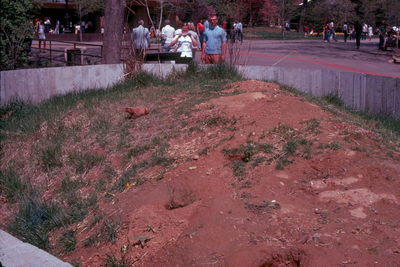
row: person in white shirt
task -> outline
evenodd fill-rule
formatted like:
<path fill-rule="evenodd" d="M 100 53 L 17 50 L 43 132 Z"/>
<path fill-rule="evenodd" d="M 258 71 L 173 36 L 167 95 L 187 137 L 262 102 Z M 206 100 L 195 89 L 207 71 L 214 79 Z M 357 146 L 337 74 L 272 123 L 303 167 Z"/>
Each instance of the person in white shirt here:
<path fill-rule="evenodd" d="M 192 59 L 193 58 L 193 54 L 192 49 L 198 47 L 198 43 L 189 31 L 188 25 L 185 22 L 182 27 L 181 33 L 175 37 L 173 41 L 170 44 L 170 46 L 174 46 L 176 43 L 177 47 L 176 51 L 181 53 L 181 57 L 184 57 Z"/>
<path fill-rule="evenodd" d="M 165 26 L 163 27 L 161 31 L 162 47 L 164 52 L 169 52 L 170 48 L 170 44 L 174 38 L 175 29 L 171 26 L 170 25 L 170 21 L 168 20 L 165 21 Z"/>
<path fill-rule="evenodd" d="M 362 40 L 366 40 L 367 39 L 368 27 L 368 26 L 365 22 L 362 27 Z"/>
<path fill-rule="evenodd" d="M 370 41 L 371 41 L 373 34 L 374 36 L 373 31 L 373 27 L 370 25 L 368 28 L 368 36 Z"/>
<path fill-rule="evenodd" d="M 235 39 L 238 41 L 243 42 L 243 26 L 241 22 L 236 21 L 234 24 Z"/>
<path fill-rule="evenodd" d="M 199 37 L 196 31 L 194 23 L 190 22 L 188 24 L 189 32 L 194 39 L 199 44 L 195 47 L 198 49 L 200 49 L 200 42 Z"/>

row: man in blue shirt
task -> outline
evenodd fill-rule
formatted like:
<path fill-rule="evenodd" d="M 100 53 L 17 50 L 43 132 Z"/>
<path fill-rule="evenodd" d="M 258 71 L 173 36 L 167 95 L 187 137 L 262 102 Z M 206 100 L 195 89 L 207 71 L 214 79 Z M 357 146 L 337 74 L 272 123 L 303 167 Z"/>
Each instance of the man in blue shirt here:
<path fill-rule="evenodd" d="M 223 62 L 225 58 L 226 50 L 226 34 L 224 30 L 218 26 L 218 19 L 216 15 L 212 15 L 210 18 L 210 27 L 205 30 L 202 51 L 202 61 L 206 64 L 217 64 Z"/>

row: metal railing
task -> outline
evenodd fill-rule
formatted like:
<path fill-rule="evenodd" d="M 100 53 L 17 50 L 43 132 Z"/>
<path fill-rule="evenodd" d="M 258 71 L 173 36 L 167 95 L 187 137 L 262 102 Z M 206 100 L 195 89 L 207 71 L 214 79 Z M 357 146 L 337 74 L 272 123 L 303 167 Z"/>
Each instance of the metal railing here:
<path fill-rule="evenodd" d="M 80 57 L 98 58 L 102 59 L 103 48 L 103 44 L 98 44 L 79 42 L 68 41 L 42 40 L 36 38 L 32 40 L 37 43 L 31 45 L 31 49 L 38 50 L 39 53 L 35 55 L 40 59 L 43 58 L 48 59 L 51 66 L 54 60 L 55 61 L 64 63 L 68 65 L 84 65 L 83 60 L 80 61 L 80 64 L 77 64 L 76 59 L 72 62 L 68 60 L 68 55 L 72 55 L 73 58 Z M 99 53 L 94 54 L 83 52 L 81 51 L 86 49 L 88 47 L 99 48 Z M 64 54 L 64 60 L 61 60 L 55 57 L 55 55 L 59 56 Z M 41 54 L 42 51 L 49 52 L 44 55 Z"/>

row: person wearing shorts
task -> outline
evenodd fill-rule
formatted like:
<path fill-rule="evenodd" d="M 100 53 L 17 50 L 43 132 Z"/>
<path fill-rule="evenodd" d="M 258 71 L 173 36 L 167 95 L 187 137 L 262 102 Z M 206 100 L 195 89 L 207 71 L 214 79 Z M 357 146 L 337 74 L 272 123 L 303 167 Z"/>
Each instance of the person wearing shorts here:
<path fill-rule="evenodd" d="M 226 36 L 226 32 L 222 28 L 218 26 L 218 19 L 216 15 L 210 16 L 210 27 L 204 31 L 204 37 L 202 49 L 202 57 L 201 55 L 202 61 L 206 64 L 216 64 L 224 62 L 225 58 L 226 48 L 226 43 L 227 39 Z"/>

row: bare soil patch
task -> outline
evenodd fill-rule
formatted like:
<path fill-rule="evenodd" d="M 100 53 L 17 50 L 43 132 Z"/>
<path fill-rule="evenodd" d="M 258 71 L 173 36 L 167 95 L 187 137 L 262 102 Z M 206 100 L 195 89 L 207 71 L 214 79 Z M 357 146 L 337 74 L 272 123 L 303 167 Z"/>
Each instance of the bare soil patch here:
<path fill-rule="evenodd" d="M 5 143 L 3 150 L 9 157 L 0 164 L 2 169 L 25 162 L 17 171 L 22 177 L 29 177 L 35 185 L 46 181 L 45 198 L 50 200 L 56 195 L 66 176 L 79 183 L 70 191 L 83 200 L 94 194 L 98 197 L 96 206 L 87 206 L 87 216 L 82 220 L 51 232 L 51 252 L 68 262 L 78 262 L 83 266 L 343 266 L 397 266 L 400 259 L 400 155 L 397 140 L 388 145 L 379 134 L 354 124 L 282 89 L 277 84 L 251 80 L 231 83 L 212 97 L 199 101 L 199 95 L 179 94 L 150 102 L 140 101 L 141 105 L 151 104 L 150 114 L 131 121 L 117 108 L 133 102 L 112 106 L 100 105 L 89 112 L 78 106 L 61 118 L 68 146 L 62 145 L 60 152 L 60 162 L 53 162 L 55 166 L 42 166 L 34 155 L 39 147 L 46 146 L 45 140 L 51 139 L 51 132 L 45 124 L 28 139 Z M 7 202 L 2 196 L 0 218 L 4 227 L 14 219 L 16 204 Z M 66 250 L 60 238 L 67 229 L 73 230 L 76 241 L 74 249 Z M 108 109 L 109 118 L 90 119 L 97 110 Z M 178 112 L 181 108 L 186 108 L 190 113 Z M 90 134 L 94 126 L 97 130 L 96 135 Z M 66 206 L 71 199 L 63 198 Z M 123 124 L 124 130 L 114 128 Z M 79 128 L 77 132 L 67 130 Z"/>

